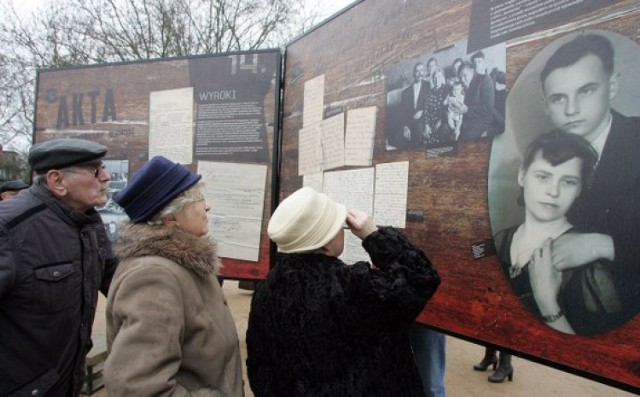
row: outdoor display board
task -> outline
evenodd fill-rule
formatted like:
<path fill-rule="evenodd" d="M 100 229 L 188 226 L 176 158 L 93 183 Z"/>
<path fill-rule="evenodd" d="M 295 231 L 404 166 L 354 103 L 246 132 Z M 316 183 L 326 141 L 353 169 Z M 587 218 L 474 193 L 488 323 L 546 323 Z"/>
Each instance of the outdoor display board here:
<path fill-rule="evenodd" d="M 227 278 L 263 279 L 269 268 L 270 243 L 265 231 L 272 206 L 274 136 L 278 128 L 281 57 L 280 49 L 207 56 L 158 60 L 38 71 L 34 143 L 64 137 L 93 140 L 107 146 L 108 152 L 104 162 L 112 176 L 107 186 L 108 203 L 99 209 L 110 237 L 115 238 L 119 221 L 127 217 L 114 200 L 114 195 L 123 188 L 139 168 L 154 156 L 161 155 L 181 164 L 202 175 L 203 191 L 210 207 L 209 226 L 225 265 L 220 274 Z"/>
<path fill-rule="evenodd" d="M 287 46 L 285 56 L 281 162 L 279 177 L 280 200 L 305 184 L 316 188 L 350 207 L 370 212 L 377 224 L 398 226 L 427 252 L 442 276 L 443 284 L 418 319 L 432 327 L 475 342 L 505 348 L 521 356 L 630 391 L 640 392 L 640 258 L 638 250 L 640 235 L 640 82 L 638 77 L 640 1 L 411 0 L 362 0 Z M 367 258 L 357 239 L 348 235 L 343 259 L 348 262 Z M 569 151 L 568 157 L 551 161 L 553 151 Z"/>

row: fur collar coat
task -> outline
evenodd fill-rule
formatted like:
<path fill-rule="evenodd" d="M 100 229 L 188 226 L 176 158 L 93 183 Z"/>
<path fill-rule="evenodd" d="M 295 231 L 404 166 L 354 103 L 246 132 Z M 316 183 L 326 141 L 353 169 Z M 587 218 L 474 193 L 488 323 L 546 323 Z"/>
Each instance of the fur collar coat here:
<path fill-rule="evenodd" d="M 177 228 L 127 223 L 121 227 L 116 247 L 120 262 L 109 291 L 107 306 L 107 342 L 109 355 L 104 368 L 105 383 L 110 396 L 152 395 L 157 396 L 194 396 L 243 397 L 242 367 L 237 330 L 216 275 L 220 263 L 214 242 L 206 237 L 196 237 Z"/>

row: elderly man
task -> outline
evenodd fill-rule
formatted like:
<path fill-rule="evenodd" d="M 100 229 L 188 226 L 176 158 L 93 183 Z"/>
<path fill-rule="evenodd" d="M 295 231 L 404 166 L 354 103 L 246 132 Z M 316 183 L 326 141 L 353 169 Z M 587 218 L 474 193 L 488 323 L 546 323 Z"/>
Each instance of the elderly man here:
<path fill-rule="evenodd" d="M 29 164 L 36 175 L 33 185 L 14 199 L 0 202 L 0 395 L 61 396 L 77 396 L 81 387 L 84 359 L 91 346 L 91 331 L 99 290 L 106 295 L 117 263 L 100 217 L 93 207 L 106 203 L 105 187 L 110 178 L 101 161 L 108 149 L 94 142 L 76 139 L 56 139 L 34 145 L 29 152 Z"/>
<path fill-rule="evenodd" d="M 20 191 L 28 188 L 28 185 L 22 181 L 18 180 L 13 180 L 11 181 L 7 181 L 0 184 L 0 201 L 6 200 L 15 196 Z"/>

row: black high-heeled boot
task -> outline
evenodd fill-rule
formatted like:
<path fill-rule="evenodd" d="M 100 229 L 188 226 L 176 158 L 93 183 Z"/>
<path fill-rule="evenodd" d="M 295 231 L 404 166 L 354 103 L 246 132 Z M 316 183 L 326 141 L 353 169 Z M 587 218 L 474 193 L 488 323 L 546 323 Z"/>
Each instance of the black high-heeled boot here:
<path fill-rule="evenodd" d="M 511 364 L 511 354 L 500 352 L 498 367 L 492 375 L 488 377 L 488 381 L 494 383 L 502 383 L 507 377 L 509 381 L 513 381 L 513 374 L 514 370 Z"/>
<path fill-rule="evenodd" d="M 474 365 L 474 370 L 479 371 L 486 371 L 489 366 L 493 366 L 494 371 L 498 362 L 498 358 L 495 349 L 486 348 L 484 358 L 479 363 Z"/>

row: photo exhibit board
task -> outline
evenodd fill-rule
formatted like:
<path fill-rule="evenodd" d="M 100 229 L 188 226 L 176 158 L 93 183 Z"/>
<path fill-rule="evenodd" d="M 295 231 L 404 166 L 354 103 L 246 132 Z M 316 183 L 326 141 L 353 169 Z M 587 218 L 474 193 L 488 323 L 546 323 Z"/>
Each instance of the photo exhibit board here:
<path fill-rule="evenodd" d="M 565 120 L 552 110 L 565 104 L 564 113 L 576 99 L 586 110 L 593 92 L 608 91 L 587 113 L 600 114 L 605 122 L 591 128 L 596 132 L 618 130 L 619 113 L 634 126 L 639 97 L 637 73 L 633 74 L 640 53 L 636 29 L 640 20 L 640 1 L 505 1 L 434 0 L 422 1 L 362 0 L 286 46 L 285 61 L 279 200 L 306 184 L 366 211 L 399 228 L 430 255 L 444 282 L 418 320 L 451 335 L 509 350 L 520 356 L 626 390 L 640 393 L 640 319 L 638 315 L 639 261 L 633 254 L 640 204 L 637 160 L 628 160 L 624 171 L 604 158 L 624 157 L 602 138 L 595 140 L 578 126 L 589 124 L 589 116 Z M 526 147 L 538 136 L 555 128 L 563 131 L 556 134 L 592 145 L 601 160 L 589 174 L 580 167 L 571 168 L 572 178 L 560 178 L 573 195 L 562 204 L 543 201 L 542 216 L 536 239 L 521 239 L 533 247 L 518 250 L 498 239 L 503 230 L 524 224 L 525 213 L 533 213 L 529 191 L 544 191 L 530 188 L 518 176 Z M 544 90 L 540 74 L 551 53 L 578 34 L 604 36 L 615 48 L 614 68 L 604 73 L 606 84 L 578 80 L 578 72 L 565 79 L 549 65 L 549 79 L 575 83 L 566 87 L 559 83 Z M 541 261 L 550 269 L 551 253 L 559 252 L 567 237 L 582 238 L 580 253 L 597 246 L 598 261 L 575 262 L 571 270 L 540 273 Z M 523 270 L 535 274 L 522 285 L 510 275 L 512 250 L 525 252 Z M 637 128 L 616 143 L 626 153 L 638 153 Z M 404 204 L 402 208 L 377 208 L 375 203 Z M 573 59 L 557 67 L 562 73 L 578 61 Z M 517 205 L 520 191 L 524 189 L 523 206 Z M 608 197 L 590 203 L 587 197 Z M 612 224 L 622 225 L 622 232 L 613 230 Z M 602 177 L 606 169 L 617 174 Z M 610 183 L 598 188 L 599 179 Z M 585 241 L 607 242 L 603 246 Z"/>
<path fill-rule="evenodd" d="M 107 187 L 108 203 L 99 210 L 111 237 L 117 236 L 117 223 L 128 218 L 114 200 L 114 196 L 144 163 L 156 155 L 162 155 L 202 175 L 203 191 L 209 206 L 209 227 L 223 261 L 222 277 L 237 279 L 263 279 L 269 268 L 270 243 L 266 233 L 267 222 L 272 206 L 272 170 L 275 139 L 278 123 L 282 55 L 279 49 L 101 65 L 38 71 L 34 143 L 57 138 L 77 138 L 95 141 L 105 145 L 109 150 L 103 162 L 112 175 Z"/>

